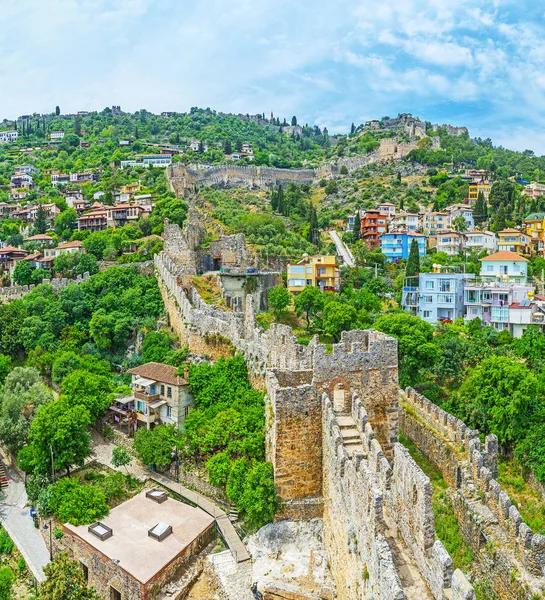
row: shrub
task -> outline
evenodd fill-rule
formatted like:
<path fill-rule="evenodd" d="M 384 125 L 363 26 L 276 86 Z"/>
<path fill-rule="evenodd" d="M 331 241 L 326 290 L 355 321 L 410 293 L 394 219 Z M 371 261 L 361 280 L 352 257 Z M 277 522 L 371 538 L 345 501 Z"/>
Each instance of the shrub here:
<path fill-rule="evenodd" d="M 61 521 L 70 523 L 77 526 L 91 523 L 107 515 L 109 511 L 105 495 L 102 490 L 92 484 L 83 486 L 77 479 L 65 478 L 60 480 L 49 488 L 52 495 L 49 505 L 51 510 Z"/>
<path fill-rule="evenodd" d="M 14 545 L 13 541 L 11 539 L 5 529 L 2 528 L 0 531 L 0 554 L 9 554 L 13 551 Z"/>

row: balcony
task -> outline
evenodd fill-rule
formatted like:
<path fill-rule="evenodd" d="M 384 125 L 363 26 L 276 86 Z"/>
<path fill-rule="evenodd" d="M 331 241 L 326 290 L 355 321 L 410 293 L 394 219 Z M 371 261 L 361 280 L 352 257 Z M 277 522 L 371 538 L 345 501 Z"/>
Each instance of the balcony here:
<path fill-rule="evenodd" d="M 543 313 L 538 312 L 532 314 L 532 324 L 545 324 L 545 314 Z"/>
<path fill-rule="evenodd" d="M 159 393 L 151 394 L 143 391 L 139 391 L 135 389 L 133 393 L 135 398 L 149 403 L 157 401 L 161 398 Z"/>

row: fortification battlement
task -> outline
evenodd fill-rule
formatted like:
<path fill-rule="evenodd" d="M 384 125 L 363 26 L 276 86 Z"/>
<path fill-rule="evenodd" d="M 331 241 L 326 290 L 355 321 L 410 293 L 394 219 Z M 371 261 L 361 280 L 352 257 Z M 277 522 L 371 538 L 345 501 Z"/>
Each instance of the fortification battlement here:
<path fill-rule="evenodd" d="M 26 285 L 22 286 L 16 285 L 17 286 L 5 287 L 0 287 L 0 303 L 7 302 L 21 298 L 34 290 L 38 286 L 34 285 Z M 88 281 L 91 276 L 87 272 L 82 275 L 77 275 L 76 279 L 62 278 L 44 279 L 41 284 L 51 285 L 55 291 L 59 291 L 71 284 L 78 284 Z"/>
<path fill-rule="evenodd" d="M 397 368 L 397 340 L 376 330 L 353 330 L 351 331 L 343 331 L 341 335 L 341 341 L 333 346 L 332 354 L 328 353 L 325 345 L 317 345 L 314 351 L 314 362 L 318 377 L 327 377 L 332 370 L 338 371 L 340 368 L 348 371 L 372 369 Z"/>
<path fill-rule="evenodd" d="M 467 501 L 468 511 L 477 501 L 486 507 L 489 511 L 490 534 L 497 538 L 501 535 L 500 544 L 507 540 L 514 555 L 529 572 L 536 577 L 545 577 L 545 536 L 533 533 L 531 529 L 523 520 L 518 510 L 511 502 L 508 495 L 497 481 L 498 441 L 495 435 L 486 436 L 484 450 L 477 431 L 469 428 L 460 420 L 442 410 L 412 388 L 408 388 L 403 395 L 403 399 L 409 407 L 424 424 L 424 427 L 430 428 L 436 432 L 435 443 L 444 445 L 450 448 L 457 464 L 456 487 Z M 438 461 L 437 465 L 442 472 L 450 467 L 444 462 Z M 493 526 L 499 526 L 505 535 L 496 534 Z"/>
<path fill-rule="evenodd" d="M 470 440 L 478 438 L 479 432 L 469 428 L 459 419 L 448 413 L 409 386 L 405 391 L 400 390 L 401 397 L 414 410 L 418 417 L 425 421 L 445 438 L 458 447 L 458 452 L 463 452 L 469 448 Z"/>
<path fill-rule="evenodd" d="M 328 395 L 324 392 L 322 400 L 325 471 L 324 486 L 329 487 L 326 494 L 337 507 L 334 527 L 346 527 L 350 535 L 355 537 L 360 559 L 368 566 L 370 578 L 388 582 L 388 591 L 381 588 L 377 597 L 385 599 L 406 597 L 395 564 L 384 572 L 384 565 L 378 565 L 373 559 L 373 550 L 369 540 L 374 540 L 387 533 L 393 523 L 416 560 L 420 572 L 434 598 L 460 600 L 474 599 L 474 591 L 464 574 L 458 570 L 453 573 L 452 560 L 441 541 L 435 539 L 434 517 L 431 499 L 432 495 L 431 482 L 401 444 L 394 444 L 394 457 L 392 466 L 387 460 L 368 420 L 367 413 L 359 396 L 353 393 L 351 412 L 361 438 L 361 450 L 353 450 L 354 439 L 350 439 L 350 451 L 342 434 L 342 427 Z M 383 548 L 387 557 L 392 553 L 387 541 Z"/>

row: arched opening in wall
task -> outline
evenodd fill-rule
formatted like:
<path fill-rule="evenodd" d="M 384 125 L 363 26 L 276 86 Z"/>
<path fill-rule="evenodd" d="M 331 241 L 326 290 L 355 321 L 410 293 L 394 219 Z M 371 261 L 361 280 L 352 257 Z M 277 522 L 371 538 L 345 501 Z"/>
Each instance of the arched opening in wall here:
<path fill-rule="evenodd" d="M 213 257 L 213 269 L 214 271 L 218 271 L 221 269 L 222 263 L 221 256 L 216 255 L 216 256 Z"/>
<path fill-rule="evenodd" d="M 333 391 L 333 408 L 335 412 L 345 412 L 345 395 L 344 384 L 338 383 L 335 387 Z"/>

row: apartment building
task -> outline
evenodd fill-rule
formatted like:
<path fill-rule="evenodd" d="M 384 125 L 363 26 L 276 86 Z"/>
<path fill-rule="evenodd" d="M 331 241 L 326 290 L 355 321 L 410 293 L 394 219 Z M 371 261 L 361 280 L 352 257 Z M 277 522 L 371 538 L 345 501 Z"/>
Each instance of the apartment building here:
<path fill-rule="evenodd" d="M 375 209 L 376 210 L 367 210 L 362 213 L 361 220 L 361 235 L 363 243 L 370 249 L 374 249 L 380 247 L 380 235 L 387 232 L 387 224 L 388 216 L 387 214 Z"/>
<path fill-rule="evenodd" d="M 440 232 L 448 230 L 448 220 L 446 212 L 434 212 L 425 213 L 422 215 L 421 222 L 421 226 L 423 234 L 434 235 Z"/>
<path fill-rule="evenodd" d="M 402 231 L 406 231 L 410 233 L 417 232 L 420 226 L 420 216 L 417 214 L 404 211 L 401 211 L 395 214 L 394 226 L 396 230 Z"/>
<path fill-rule="evenodd" d="M 475 204 L 478 198 L 479 193 L 482 192 L 485 200 L 488 201 L 492 185 L 490 181 L 486 180 L 479 181 L 475 181 L 469 184 L 469 201 L 471 205 Z"/>
<path fill-rule="evenodd" d="M 458 273 L 423 273 L 418 276 L 405 279 L 402 296 L 402 305 L 404 310 L 418 316 L 428 322 L 434 324 L 440 322 L 451 322 L 456 319 L 464 316 L 464 285 L 474 277 L 474 274 Z"/>
<path fill-rule="evenodd" d="M 475 226 L 473 215 L 473 210 L 470 205 L 462 204 L 455 204 L 446 208 L 447 220 L 447 224 L 449 228 L 453 229 L 456 218 L 460 216 L 464 218 L 468 230 L 473 230 Z"/>
<path fill-rule="evenodd" d="M 394 203 L 389 202 L 385 202 L 377 205 L 377 210 L 382 213 L 386 214 L 389 221 L 395 220 L 396 214 L 396 207 Z"/>
<path fill-rule="evenodd" d="M 446 231 L 442 232 L 437 232 L 436 236 L 437 242 L 437 251 L 446 253 L 449 257 L 457 256 L 464 251 L 465 245 L 465 235 L 454 231 Z"/>
<path fill-rule="evenodd" d="M 11 143 L 17 141 L 19 135 L 18 131 L 14 130 L 9 130 L 11 131 L 1 131 L 0 134 L 0 143 Z"/>
<path fill-rule="evenodd" d="M 465 247 L 466 251 L 475 251 L 479 252 L 486 250 L 489 254 L 497 251 L 498 247 L 498 241 L 495 233 L 488 231 L 483 231 L 473 230 L 465 233 L 466 240 Z"/>
<path fill-rule="evenodd" d="M 539 252 L 543 252 L 545 245 L 545 213 L 540 212 L 536 213 L 532 213 L 523 219 L 523 224 L 526 230 L 526 234 L 530 236 L 532 246 Z"/>
<path fill-rule="evenodd" d="M 491 326 L 500 331 L 506 329 L 515 337 L 520 337 L 526 327 L 531 321 L 531 312 L 529 308 L 534 294 L 535 282 L 527 277 L 527 270 L 528 260 L 522 256 L 510 251 L 500 251 L 480 260 L 481 266 L 480 277 L 467 284 L 464 291 L 464 302 L 466 306 L 466 322 L 479 317 L 485 326 Z"/>
<path fill-rule="evenodd" d="M 172 161 L 171 155 L 155 154 L 150 155 L 138 155 L 133 159 L 121 161 L 121 168 L 130 167 L 142 167 L 147 168 L 151 166 L 163 168 L 171 165 Z"/>
<path fill-rule="evenodd" d="M 533 182 L 525 186 L 525 188 L 521 193 L 532 200 L 536 199 L 540 196 L 545 195 L 545 184 L 537 183 Z"/>
<path fill-rule="evenodd" d="M 307 286 L 319 287 L 323 291 L 333 291 L 335 292 L 340 290 L 340 274 L 336 256 L 330 255 L 319 255 L 307 257 L 298 263 L 288 265 L 287 270 L 287 286 L 290 293 L 297 295 Z"/>
<path fill-rule="evenodd" d="M 519 230 L 509 228 L 498 232 L 498 247 L 499 251 L 506 251 L 515 252 L 522 255 L 530 255 L 532 246 L 531 242 L 532 240 L 531 236 Z"/>
<path fill-rule="evenodd" d="M 426 255 L 427 237 L 422 234 L 399 231 L 391 231 L 380 236 L 381 251 L 387 258 L 391 262 L 398 262 L 403 259 L 408 259 L 413 239 L 417 241 L 420 256 Z"/>

